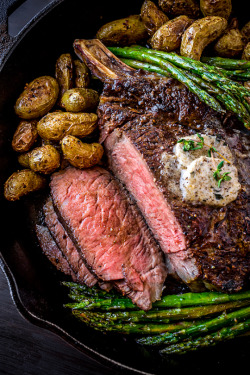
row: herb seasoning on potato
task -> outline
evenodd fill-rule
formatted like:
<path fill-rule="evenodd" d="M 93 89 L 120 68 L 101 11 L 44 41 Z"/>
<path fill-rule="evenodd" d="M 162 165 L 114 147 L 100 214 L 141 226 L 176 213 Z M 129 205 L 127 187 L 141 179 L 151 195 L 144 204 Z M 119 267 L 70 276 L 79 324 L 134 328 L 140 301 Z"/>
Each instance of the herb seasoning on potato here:
<path fill-rule="evenodd" d="M 30 150 L 30 149 L 36 141 L 38 136 L 37 129 L 37 122 L 36 120 L 33 120 L 29 121 L 21 121 L 16 130 L 13 137 L 12 142 L 12 147 L 15 151 L 20 152 L 26 152 Z"/>
<path fill-rule="evenodd" d="M 46 145 L 44 146 L 38 147 L 33 150 L 29 153 L 29 166 L 33 171 L 45 174 L 49 174 L 53 172 L 60 167 L 60 155 L 56 148 L 51 145 Z"/>
<path fill-rule="evenodd" d="M 219 16 L 228 19 L 232 11 L 232 1 L 230 0 L 200 0 L 200 7 L 202 12 L 204 16 Z"/>
<path fill-rule="evenodd" d="M 232 29 L 228 30 L 219 38 L 214 47 L 214 49 L 217 55 L 223 57 L 232 58 L 237 56 L 243 51 L 244 47 L 244 43 L 242 35 L 239 29 Z"/>
<path fill-rule="evenodd" d="M 94 143 L 90 144 L 84 143 L 79 139 L 73 136 L 68 136 L 64 137 L 61 143 L 63 154 L 66 160 L 67 160 L 75 167 L 82 169 L 91 167 L 99 163 L 103 155 L 104 151 L 102 145 L 98 143 Z"/>
<path fill-rule="evenodd" d="M 59 84 L 60 90 L 60 95 L 59 93 L 60 99 L 64 92 L 72 88 L 73 86 L 73 68 L 74 70 L 73 60 L 70 54 L 66 52 L 66 54 L 59 55 L 61 56 L 56 60 L 55 76 Z"/>
<path fill-rule="evenodd" d="M 173 0 L 159 0 L 159 5 L 162 10 L 168 15 L 174 16 L 187 15 L 187 16 L 192 18 L 196 18 L 200 15 L 200 11 L 199 6 L 195 0 L 177 0 L 179 1 Z"/>
<path fill-rule="evenodd" d="M 89 85 L 90 81 L 89 70 L 85 63 L 80 61 L 81 60 L 76 60 L 74 61 L 75 79 L 75 86 L 78 88 L 87 88 Z"/>
<path fill-rule="evenodd" d="M 142 6 L 140 15 L 143 22 L 148 32 L 148 35 L 151 36 L 164 24 L 169 20 L 166 14 L 161 11 L 153 2 L 149 0 L 145 0 Z"/>
<path fill-rule="evenodd" d="M 48 76 L 43 76 L 35 79 L 26 86 L 24 90 L 18 98 L 14 108 L 16 113 L 20 118 L 27 119 L 35 119 L 44 115 L 50 111 L 55 104 L 57 100 L 59 91 L 59 87 L 57 82 L 55 78 Z"/>
<path fill-rule="evenodd" d="M 67 90 L 63 95 L 61 99 L 61 104 L 62 108 L 69 112 L 87 112 L 95 110 L 98 104 L 99 100 L 99 96 L 97 92 L 95 90 L 83 88 L 72 88 L 74 89 Z"/>
<path fill-rule="evenodd" d="M 146 28 L 144 24 L 141 20 L 139 15 L 131 15 L 129 17 L 109 22 L 101 27 L 97 32 L 96 37 L 102 41 L 106 45 L 123 45 L 123 46 L 141 42 L 147 40 L 148 34 Z"/>
<path fill-rule="evenodd" d="M 175 18 L 167 22 L 158 29 L 152 37 L 150 41 L 150 45 L 155 49 L 165 51 L 169 51 L 167 52 L 173 51 L 180 47 L 182 35 L 187 28 L 192 24 L 193 20 L 184 15 Z"/>
<path fill-rule="evenodd" d="M 26 169 L 13 173 L 4 184 L 4 195 L 7 200 L 12 201 L 18 200 L 21 197 L 28 194 L 28 193 L 36 191 L 41 189 L 46 186 L 46 179 L 40 175 L 29 169 Z"/>
<path fill-rule="evenodd" d="M 210 16 L 197 20 L 184 32 L 182 39 L 180 52 L 182 56 L 189 57 L 196 60 L 200 60 L 200 58 L 205 47 L 210 43 L 217 39 L 225 30 L 227 26 L 227 22 L 225 18 L 213 16 Z"/>
<path fill-rule="evenodd" d="M 43 117 L 38 123 L 37 128 L 39 136 L 45 140 L 59 141 L 65 136 L 70 134 L 81 138 L 86 136 L 90 134 L 95 130 L 97 123 L 97 115 L 93 113 L 84 113 L 62 112 L 52 112 Z"/>

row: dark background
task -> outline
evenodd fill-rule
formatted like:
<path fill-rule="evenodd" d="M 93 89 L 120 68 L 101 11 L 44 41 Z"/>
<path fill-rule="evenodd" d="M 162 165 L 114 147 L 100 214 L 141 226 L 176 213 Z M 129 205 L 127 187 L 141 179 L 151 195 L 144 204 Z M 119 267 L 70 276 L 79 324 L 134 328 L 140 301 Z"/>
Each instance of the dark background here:
<path fill-rule="evenodd" d="M 58 336 L 45 329 L 36 326 L 24 319 L 17 310 L 11 298 L 6 278 L 0 268 L 0 371 L 0 375 L 83 375 L 117 375 L 120 373 L 106 368 L 90 359 L 82 353 L 68 344 Z"/>

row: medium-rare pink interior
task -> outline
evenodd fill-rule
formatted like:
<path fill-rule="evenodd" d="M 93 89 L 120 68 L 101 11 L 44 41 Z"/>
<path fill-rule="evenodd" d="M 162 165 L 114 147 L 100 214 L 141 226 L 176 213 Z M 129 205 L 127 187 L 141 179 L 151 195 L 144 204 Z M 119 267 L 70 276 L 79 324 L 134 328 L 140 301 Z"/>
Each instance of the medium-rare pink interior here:
<path fill-rule="evenodd" d="M 97 283 L 97 278 L 88 270 L 83 261 L 73 242 L 70 238 L 62 225 L 59 220 L 54 210 L 53 203 L 50 197 L 46 202 L 43 208 L 45 222 L 55 241 L 56 242 L 71 266 L 72 270 L 76 275 L 78 282 L 83 283 L 90 287 L 91 287 Z"/>
<path fill-rule="evenodd" d="M 167 253 L 177 252 L 186 248 L 185 239 L 181 228 L 165 198 L 159 189 L 154 183 L 154 179 L 146 163 L 130 141 L 124 135 L 117 141 L 116 129 L 107 139 L 105 143 L 107 150 L 112 150 L 110 153 L 110 163 L 113 167 L 115 173 L 124 184 L 136 200 L 138 205 L 154 235 L 160 245 L 162 250 Z"/>
<path fill-rule="evenodd" d="M 138 306 L 144 309 L 149 309 L 154 301 L 160 298 L 166 275 L 166 269 L 161 251 L 157 245 L 138 210 L 121 187 L 118 182 L 109 172 L 101 168 L 95 168 L 84 170 L 78 170 L 74 168 L 69 168 L 52 176 L 51 183 L 51 194 L 61 220 L 64 224 L 92 272 L 101 280 L 117 282 L 116 286 L 124 293 L 128 295 Z"/>

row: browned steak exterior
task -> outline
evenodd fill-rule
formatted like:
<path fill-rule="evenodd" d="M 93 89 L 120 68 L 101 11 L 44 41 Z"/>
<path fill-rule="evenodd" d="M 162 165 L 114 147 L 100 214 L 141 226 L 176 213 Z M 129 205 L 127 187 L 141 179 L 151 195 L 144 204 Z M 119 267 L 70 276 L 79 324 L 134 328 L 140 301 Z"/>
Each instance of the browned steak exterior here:
<path fill-rule="evenodd" d="M 101 141 L 105 141 L 110 166 L 115 175 L 123 182 L 134 197 L 148 224 L 164 252 L 167 253 L 168 269 L 187 283 L 200 283 L 204 286 L 229 292 L 238 291 L 249 283 L 250 267 L 250 216 L 249 193 L 250 180 L 249 176 L 250 156 L 249 134 L 245 135 L 234 119 L 222 119 L 219 115 L 204 104 L 184 86 L 173 79 L 155 79 L 142 72 L 126 72 L 122 75 L 119 69 L 115 72 L 117 76 L 114 80 L 111 74 L 103 75 L 104 69 L 100 67 L 103 63 L 112 70 L 118 63 L 114 64 L 115 56 L 100 52 L 100 42 L 94 40 L 93 42 L 77 41 L 75 47 L 77 54 L 87 62 L 97 76 L 105 82 L 98 110 Z M 241 189 L 236 200 L 220 208 L 203 204 L 191 204 L 183 200 L 182 196 L 175 194 L 170 183 L 174 183 L 174 175 L 169 179 L 164 174 L 163 154 L 173 155 L 173 148 L 182 137 L 197 133 L 212 135 L 226 142 L 230 148 L 238 171 Z M 85 58 L 87 51 L 91 51 L 92 57 Z M 98 54 L 95 53 L 95 44 Z"/>
<path fill-rule="evenodd" d="M 151 235 L 140 213 L 116 180 L 108 171 L 98 167 L 85 170 L 69 168 L 53 175 L 51 181 L 51 192 L 53 201 L 61 220 L 77 247 L 82 253 L 86 263 L 99 279 L 105 282 L 114 282 L 117 288 L 127 295 L 140 307 L 146 310 L 150 308 L 153 301 L 160 299 L 166 275 L 166 269 L 161 252 Z"/>
<path fill-rule="evenodd" d="M 54 210 L 52 199 L 48 198 L 43 208 L 45 218 L 45 222 L 55 241 L 58 246 L 61 250 L 71 267 L 73 271 L 76 275 L 78 282 L 85 284 L 90 287 L 91 287 L 97 283 L 97 278 L 87 269 L 81 256 L 77 250 L 74 244 L 70 238 L 62 225 L 59 221 L 55 211 Z"/>
<path fill-rule="evenodd" d="M 69 265 L 66 258 L 63 256 L 60 249 L 55 242 L 50 232 L 46 226 L 36 224 L 36 232 L 40 247 L 51 263 L 60 271 L 72 277 L 73 281 L 77 281 L 77 280 L 76 276 L 73 271 Z"/>

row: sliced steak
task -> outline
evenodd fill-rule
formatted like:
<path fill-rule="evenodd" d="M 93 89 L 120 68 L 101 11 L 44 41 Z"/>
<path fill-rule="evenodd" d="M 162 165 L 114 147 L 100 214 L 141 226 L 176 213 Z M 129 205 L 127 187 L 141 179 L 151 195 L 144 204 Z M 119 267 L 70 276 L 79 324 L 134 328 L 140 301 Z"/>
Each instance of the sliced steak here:
<path fill-rule="evenodd" d="M 129 198 L 116 179 L 106 170 L 97 167 L 92 169 L 82 170 L 68 168 L 61 172 L 54 174 L 51 179 L 51 194 L 62 223 L 63 223 L 78 249 L 81 251 L 88 266 L 97 277 L 105 282 L 114 282 L 117 288 L 127 295 L 141 308 L 146 310 L 150 308 L 153 301 L 160 299 L 164 282 L 166 277 L 166 269 L 162 255 L 143 219 L 137 208 Z"/>
<path fill-rule="evenodd" d="M 51 263 L 60 271 L 66 274 L 66 275 L 70 275 L 75 282 L 77 279 L 75 274 L 69 265 L 66 258 L 62 255 L 61 251 L 55 242 L 48 229 L 46 226 L 36 224 L 36 232 L 40 247 Z"/>
<path fill-rule="evenodd" d="M 52 198 L 48 198 L 43 208 L 44 215 L 46 224 L 56 243 L 61 250 L 71 267 L 77 278 L 77 281 L 91 287 L 97 283 L 97 278 L 87 269 L 81 256 L 77 250 L 74 244 L 70 238 L 62 225 L 59 221 L 53 206 Z"/>
<path fill-rule="evenodd" d="M 173 79 L 156 79 L 144 73 L 126 70 L 122 73 L 118 63 L 117 58 L 95 40 L 91 41 L 77 40 L 75 44 L 75 50 L 79 57 L 86 61 L 97 76 L 104 81 L 104 88 L 98 109 L 101 140 L 105 142 L 110 168 L 131 193 L 163 251 L 167 254 L 168 269 L 190 285 L 213 288 L 229 292 L 238 291 L 249 283 L 250 267 L 250 232 L 249 219 L 250 215 L 249 192 L 250 181 L 249 177 L 250 155 L 249 133 L 246 135 L 238 129 L 239 124 L 232 118 L 231 123 L 205 105 L 183 85 Z M 204 204 L 193 204 L 184 200 L 180 188 L 180 177 L 177 166 L 173 164 L 166 175 L 166 163 L 163 159 L 174 157 L 174 147 L 181 138 L 193 135 L 198 132 L 220 138 L 228 144 L 233 155 L 233 163 L 237 166 L 241 188 L 236 199 L 222 208 Z M 106 65 L 105 70 L 101 65 Z M 109 72 L 105 77 L 105 71 Z"/>

